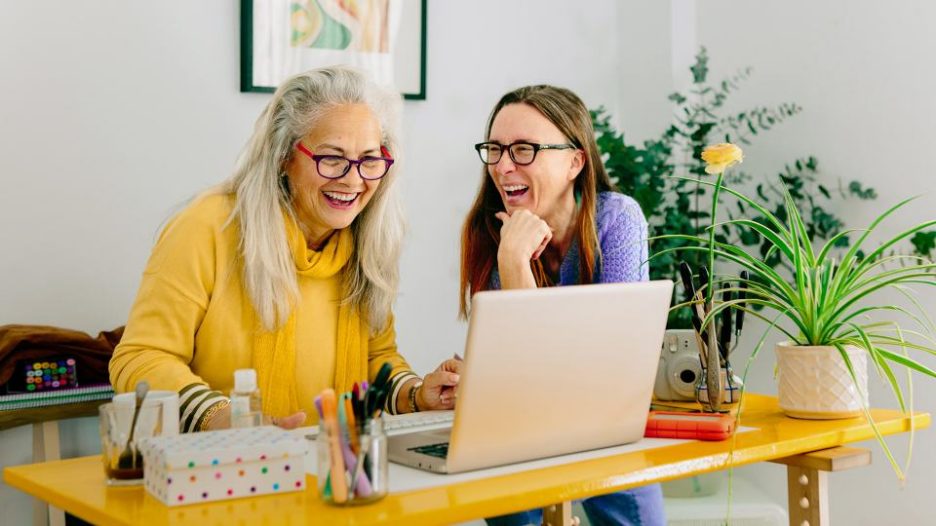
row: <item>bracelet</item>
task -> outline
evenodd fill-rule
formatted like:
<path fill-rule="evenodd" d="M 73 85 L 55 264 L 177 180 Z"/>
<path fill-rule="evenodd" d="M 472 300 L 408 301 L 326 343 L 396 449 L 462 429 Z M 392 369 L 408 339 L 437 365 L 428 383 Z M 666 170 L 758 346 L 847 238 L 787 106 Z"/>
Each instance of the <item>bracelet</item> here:
<path fill-rule="evenodd" d="M 205 431 L 208 424 L 213 416 L 219 411 L 229 406 L 231 401 L 224 399 L 215 404 L 206 410 L 204 414 L 198 427 L 198 432 Z"/>
<path fill-rule="evenodd" d="M 408 399 L 413 412 L 419 412 L 420 410 L 416 401 L 417 395 L 417 391 L 423 386 L 423 381 L 420 380 L 413 386 L 409 392 Z"/>

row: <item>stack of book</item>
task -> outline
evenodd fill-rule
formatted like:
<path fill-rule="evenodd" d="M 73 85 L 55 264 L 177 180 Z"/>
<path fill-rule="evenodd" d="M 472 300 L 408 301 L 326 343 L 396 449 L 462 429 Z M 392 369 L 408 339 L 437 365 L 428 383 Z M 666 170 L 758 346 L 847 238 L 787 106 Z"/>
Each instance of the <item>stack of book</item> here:
<path fill-rule="evenodd" d="M 114 394 L 111 384 L 98 384 L 79 387 L 39 392 L 0 395 L 0 411 L 14 410 L 47 406 L 60 405 L 98 400 L 111 399 Z"/>

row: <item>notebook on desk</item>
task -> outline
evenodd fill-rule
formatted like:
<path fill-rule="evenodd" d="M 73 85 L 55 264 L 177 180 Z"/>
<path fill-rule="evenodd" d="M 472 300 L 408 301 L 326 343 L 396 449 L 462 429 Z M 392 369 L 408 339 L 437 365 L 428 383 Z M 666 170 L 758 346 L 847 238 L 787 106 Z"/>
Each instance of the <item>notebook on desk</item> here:
<path fill-rule="evenodd" d="M 629 443 L 643 437 L 673 285 L 666 280 L 640 283 L 588 285 L 519 290 L 482 292 L 474 295 L 465 350 L 465 362 L 457 392 L 458 400 L 452 427 L 396 435 L 389 438 L 390 461 L 440 473 L 455 473 Z"/>

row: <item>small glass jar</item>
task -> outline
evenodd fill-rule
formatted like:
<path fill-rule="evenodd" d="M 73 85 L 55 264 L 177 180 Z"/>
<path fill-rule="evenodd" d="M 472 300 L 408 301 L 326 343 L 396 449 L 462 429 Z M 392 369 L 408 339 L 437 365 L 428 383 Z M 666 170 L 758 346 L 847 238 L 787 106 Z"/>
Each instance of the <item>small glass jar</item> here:
<path fill-rule="evenodd" d="M 144 476 L 144 459 L 138 448 L 139 441 L 146 438 L 162 436 L 163 432 L 162 403 L 154 400 L 145 400 L 138 409 L 135 405 L 120 404 L 113 402 L 99 406 L 99 426 L 102 449 L 102 456 L 107 484 L 111 486 L 118 486 L 142 484 Z"/>
<path fill-rule="evenodd" d="M 339 432 L 324 422 L 320 422 L 317 444 L 318 469 L 317 474 L 319 495 L 326 502 L 337 505 L 347 505 L 364 504 L 377 501 L 388 493 L 388 470 L 387 439 L 381 418 L 367 420 L 366 425 L 357 429 L 357 433 Z M 358 458 L 363 458 L 363 462 L 359 463 Z"/>

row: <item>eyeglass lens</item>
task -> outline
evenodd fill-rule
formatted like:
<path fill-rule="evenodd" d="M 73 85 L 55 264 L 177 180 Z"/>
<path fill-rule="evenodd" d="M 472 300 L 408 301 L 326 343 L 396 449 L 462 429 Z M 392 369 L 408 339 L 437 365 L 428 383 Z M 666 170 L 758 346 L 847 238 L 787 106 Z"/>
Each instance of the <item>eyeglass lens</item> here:
<path fill-rule="evenodd" d="M 505 146 L 494 143 L 490 143 L 482 146 L 478 151 L 481 155 L 481 160 L 488 164 L 496 164 L 504 153 L 504 148 L 507 148 L 510 156 L 510 160 L 518 164 L 531 164 L 536 157 L 536 149 L 532 144 L 520 143 L 515 143 Z"/>
<path fill-rule="evenodd" d="M 383 158 L 373 157 L 365 157 L 357 161 L 353 161 L 341 156 L 334 156 L 325 155 L 321 156 L 316 156 L 316 163 L 317 169 L 320 175 L 327 178 L 339 178 L 347 174 L 350 169 L 352 164 L 356 164 L 359 175 L 363 178 L 372 180 L 382 178 L 387 172 L 392 161 Z"/>

